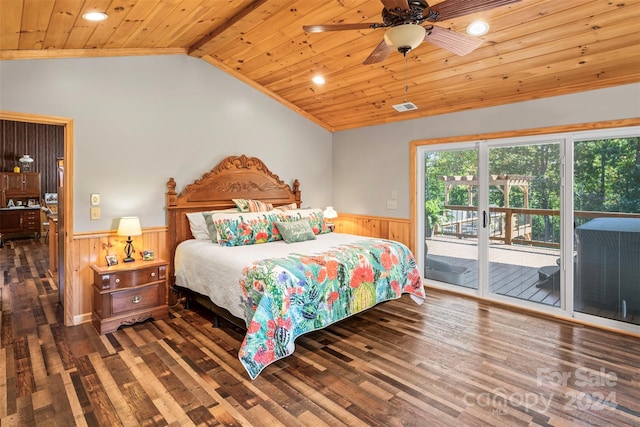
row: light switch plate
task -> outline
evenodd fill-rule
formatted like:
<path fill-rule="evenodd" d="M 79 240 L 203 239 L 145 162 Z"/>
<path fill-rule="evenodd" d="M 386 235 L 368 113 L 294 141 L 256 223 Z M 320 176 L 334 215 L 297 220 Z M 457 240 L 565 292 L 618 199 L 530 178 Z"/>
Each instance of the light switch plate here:
<path fill-rule="evenodd" d="M 92 193 L 90 198 L 90 202 L 91 206 L 96 206 L 100 205 L 100 194 L 98 193 Z"/>
<path fill-rule="evenodd" d="M 100 218 L 101 212 L 100 207 L 91 207 L 90 210 L 90 219 L 93 220 L 99 220 Z"/>

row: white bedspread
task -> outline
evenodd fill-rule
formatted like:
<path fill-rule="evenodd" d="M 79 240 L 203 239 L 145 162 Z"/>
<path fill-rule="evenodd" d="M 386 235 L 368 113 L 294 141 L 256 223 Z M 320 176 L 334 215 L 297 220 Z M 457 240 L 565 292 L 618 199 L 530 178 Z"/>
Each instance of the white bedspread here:
<path fill-rule="evenodd" d="M 367 237 L 341 233 L 330 233 L 317 235 L 317 239 L 290 244 L 280 241 L 261 244 L 242 246 L 224 247 L 207 240 L 198 240 L 192 239 L 181 242 L 177 247 L 175 256 L 176 284 L 207 296 L 217 305 L 226 309 L 233 315 L 246 321 L 245 315 L 241 304 L 242 290 L 238 280 L 242 278 L 242 270 L 252 265 L 254 261 L 266 258 L 284 257 L 292 253 L 311 255 L 339 245 L 352 243 L 368 239 Z"/>

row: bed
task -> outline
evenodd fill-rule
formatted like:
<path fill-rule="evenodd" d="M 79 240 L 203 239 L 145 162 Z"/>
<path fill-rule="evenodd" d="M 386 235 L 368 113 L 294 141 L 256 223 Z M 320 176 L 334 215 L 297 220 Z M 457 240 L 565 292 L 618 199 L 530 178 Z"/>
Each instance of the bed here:
<path fill-rule="evenodd" d="M 379 304 L 409 294 L 418 305 L 424 301 L 425 293 L 413 254 L 405 245 L 395 241 L 331 232 L 324 222 L 321 208 L 301 209 L 301 195 L 297 179 L 290 187 L 273 174 L 259 158 L 242 156 L 228 156 L 209 172 L 177 193 L 175 180 L 171 177 L 167 184 L 166 203 L 168 222 L 167 244 L 170 257 L 170 275 L 173 288 L 208 308 L 216 314 L 245 329 L 246 334 L 238 352 L 238 358 L 253 381 L 267 365 L 293 353 L 297 336 L 322 328 Z"/>

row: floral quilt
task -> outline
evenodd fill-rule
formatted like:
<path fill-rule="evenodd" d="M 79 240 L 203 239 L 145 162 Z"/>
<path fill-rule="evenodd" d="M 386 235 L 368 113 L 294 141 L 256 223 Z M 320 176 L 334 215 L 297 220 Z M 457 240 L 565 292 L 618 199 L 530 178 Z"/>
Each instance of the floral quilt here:
<path fill-rule="evenodd" d="M 404 293 L 412 294 L 421 302 L 425 297 L 424 287 L 412 253 L 406 246 L 398 242 L 381 239 L 371 239 L 355 244 L 344 244 L 315 255 L 292 254 L 286 257 L 261 260 L 244 269 L 240 283 L 243 290 L 243 304 L 249 328 L 239 351 L 239 359 L 253 380 L 266 366 L 293 353 L 295 348 L 294 341 L 298 336 L 324 327 L 369 308 L 381 302 L 399 298 Z"/>

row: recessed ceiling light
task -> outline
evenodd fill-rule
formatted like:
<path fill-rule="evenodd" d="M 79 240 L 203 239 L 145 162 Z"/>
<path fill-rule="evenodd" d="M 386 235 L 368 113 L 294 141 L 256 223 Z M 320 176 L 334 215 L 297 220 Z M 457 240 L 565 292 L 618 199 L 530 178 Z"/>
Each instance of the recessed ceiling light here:
<path fill-rule="evenodd" d="M 108 18 L 107 14 L 103 12 L 88 12 L 82 15 L 83 19 L 91 21 L 102 21 Z"/>
<path fill-rule="evenodd" d="M 323 76 L 317 75 L 313 77 L 312 80 L 315 84 L 322 85 L 326 82 Z"/>
<path fill-rule="evenodd" d="M 466 30 L 467 34 L 474 36 L 479 36 L 487 34 L 489 30 L 489 24 L 486 22 L 481 20 L 477 20 L 472 22 L 467 26 Z"/>

